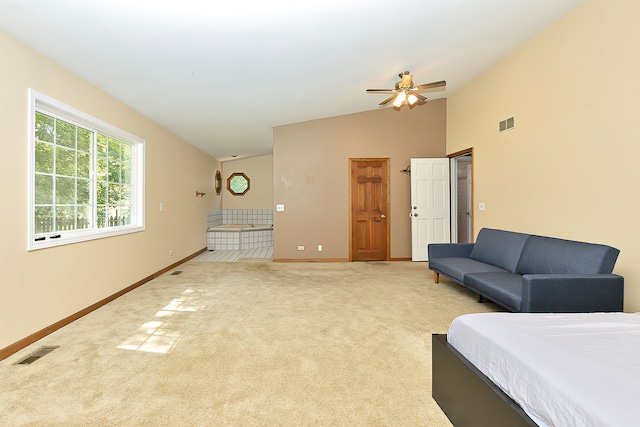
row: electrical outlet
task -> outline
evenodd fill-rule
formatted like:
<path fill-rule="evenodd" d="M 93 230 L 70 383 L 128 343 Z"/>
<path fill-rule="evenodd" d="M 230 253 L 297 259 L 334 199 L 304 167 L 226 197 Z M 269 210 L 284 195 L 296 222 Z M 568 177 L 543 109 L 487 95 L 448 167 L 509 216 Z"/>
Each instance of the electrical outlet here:
<path fill-rule="evenodd" d="M 322 251 L 323 251 L 323 245 L 319 245 L 318 244 L 317 249 L 319 252 Z"/>
<path fill-rule="evenodd" d="M 304 251 L 305 249 L 306 248 L 302 245 L 299 245 L 297 248 L 298 251 Z"/>

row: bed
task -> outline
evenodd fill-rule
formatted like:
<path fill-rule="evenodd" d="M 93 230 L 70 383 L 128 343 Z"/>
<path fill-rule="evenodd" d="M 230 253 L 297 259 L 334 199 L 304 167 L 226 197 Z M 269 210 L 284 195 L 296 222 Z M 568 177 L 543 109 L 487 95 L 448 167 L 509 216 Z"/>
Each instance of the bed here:
<path fill-rule="evenodd" d="M 452 322 L 447 335 L 433 334 L 433 397 L 455 426 L 607 426 L 640 426 L 640 405 L 636 402 L 640 392 L 640 314 L 622 313 L 581 313 L 559 314 L 482 313 L 460 316 Z"/>

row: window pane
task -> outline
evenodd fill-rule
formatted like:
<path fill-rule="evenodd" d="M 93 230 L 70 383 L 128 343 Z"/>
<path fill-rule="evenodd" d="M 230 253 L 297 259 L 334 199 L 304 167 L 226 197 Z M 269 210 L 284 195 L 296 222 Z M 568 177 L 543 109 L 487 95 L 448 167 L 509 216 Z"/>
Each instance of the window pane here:
<path fill-rule="evenodd" d="M 53 160 L 54 158 L 53 145 L 51 144 L 40 142 L 36 142 L 35 157 L 35 172 L 53 173 Z"/>
<path fill-rule="evenodd" d="M 75 151 L 73 150 L 61 147 L 56 147 L 56 174 L 58 175 L 75 176 Z"/>
<path fill-rule="evenodd" d="M 87 179 L 77 179 L 77 196 L 76 203 L 82 205 L 90 203 L 90 181 Z"/>
<path fill-rule="evenodd" d="M 96 218 L 97 222 L 96 227 L 99 228 L 103 228 L 108 226 L 107 217 L 107 208 L 104 206 L 98 206 L 97 209 L 97 214 Z"/>
<path fill-rule="evenodd" d="M 75 204 L 75 178 L 57 177 L 56 179 L 56 204 Z"/>
<path fill-rule="evenodd" d="M 36 112 L 36 127 L 35 131 L 36 139 L 42 141 L 53 143 L 54 141 L 54 118 L 39 112 Z"/>
<path fill-rule="evenodd" d="M 128 144 L 122 143 L 121 146 L 121 156 L 123 163 L 130 163 L 131 161 L 131 146 Z"/>
<path fill-rule="evenodd" d="M 129 206 L 119 206 L 117 209 L 117 221 L 118 225 L 127 225 L 131 224 L 131 210 Z"/>
<path fill-rule="evenodd" d="M 35 234 L 39 233 L 50 232 L 53 230 L 53 208 L 50 206 L 39 206 L 34 208 L 34 224 Z"/>
<path fill-rule="evenodd" d="M 35 204 L 41 205 L 42 204 L 53 204 L 53 176 L 47 175 L 35 174 Z"/>
<path fill-rule="evenodd" d="M 115 139 L 109 137 L 108 142 L 108 154 L 111 160 L 119 161 L 121 157 L 122 146 L 123 144 L 119 141 Z"/>
<path fill-rule="evenodd" d="M 240 176 L 236 176 L 231 180 L 230 185 L 231 188 L 234 192 L 239 194 L 244 192 L 247 188 L 248 186 L 248 182 L 245 177 Z"/>
<path fill-rule="evenodd" d="M 108 163 L 106 159 L 107 158 L 99 157 L 97 160 L 97 175 L 98 179 L 106 179 L 107 172 L 108 168 Z"/>
<path fill-rule="evenodd" d="M 72 206 L 64 206 L 55 208 L 56 218 L 55 231 L 60 231 L 71 230 L 75 229 L 75 208 Z"/>
<path fill-rule="evenodd" d="M 122 149 L 121 172 L 121 179 L 123 183 L 131 184 L 132 155 L 131 157 L 131 146 L 127 144 L 122 144 Z"/>
<path fill-rule="evenodd" d="M 76 126 L 66 122 L 60 120 L 56 120 L 56 144 L 61 145 L 72 148 L 76 149 Z"/>
<path fill-rule="evenodd" d="M 127 184 L 121 184 L 119 190 L 119 204 L 122 205 L 129 205 L 131 202 L 131 186 Z"/>
<path fill-rule="evenodd" d="M 121 165 L 119 162 L 110 160 L 109 158 L 108 165 L 108 180 L 111 182 L 118 182 L 120 181 L 120 177 Z"/>
<path fill-rule="evenodd" d="M 114 205 L 119 203 L 121 199 L 121 188 L 119 184 L 110 182 L 108 186 L 109 190 L 108 197 L 108 202 L 110 205 Z"/>
<path fill-rule="evenodd" d="M 91 206 L 78 206 L 77 211 L 76 217 L 76 221 L 77 229 L 83 229 L 90 228 L 91 226 L 92 211 Z"/>
<path fill-rule="evenodd" d="M 97 154 L 100 156 L 107 156 L 108 139 L 105 135 L 98 134 L 97 139 Z"/>
<path fill-rule="evenodd" d="M 80 178 L 90 178 L 91 159 L 90 155 L 86 153 L 81 152 L 77 152 L 77 176 Z"/>
<path fill-rule="evenodd" d="M 97 204 L 103 205 L 107 203 L 106 196 L 107 189 L 107 185 L 106 181 L 97 181 L 97 186 L 96 184 L 97 190 L 97 201 L 96 199 Z"/>
<path fill-rule="evenodd" d="M 90 152 L 91 145 L 91 141 L 93 132 L 82 128 L 78 128 L 77 145 L 77 149 L 86 152 Z"/>
<path fill-rule="evenodd" d="M 123 165 L 121 172 L 121 180 L 123 184 L 131 184 L 131 170 L 129 166 L 127 165 Z"/>

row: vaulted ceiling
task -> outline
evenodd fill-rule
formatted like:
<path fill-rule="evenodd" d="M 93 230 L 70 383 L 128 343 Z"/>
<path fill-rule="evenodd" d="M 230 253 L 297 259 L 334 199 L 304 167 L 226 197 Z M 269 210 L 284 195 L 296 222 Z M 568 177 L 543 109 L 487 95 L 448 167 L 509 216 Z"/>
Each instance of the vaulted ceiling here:
<path fill-rule="evenodd" d="M 376 109 L 385 96 L 364 93 L 367 88 L 392 88 L 402 71 L 411 70 L 416 84 L 447 80 L 446 90 L 428 92 L 427 98 L 445 98 L 581 2 L 577 0 L 281 0 L 0 0 L 0 28 L 21 40 L 68 69 L 220 160 L 269 154 L 272 150 L 272 130 L 274 126 Z"/>

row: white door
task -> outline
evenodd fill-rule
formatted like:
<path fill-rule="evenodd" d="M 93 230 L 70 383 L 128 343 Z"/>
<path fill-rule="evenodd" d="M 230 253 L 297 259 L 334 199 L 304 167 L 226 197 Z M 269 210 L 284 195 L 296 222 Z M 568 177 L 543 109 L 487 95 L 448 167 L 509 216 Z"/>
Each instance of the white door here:
<path fill-rule="evenodd" d="M 420 159 L 411 159 L 411 208 L 412 244 L 412 261 L 427 261 L 427 244 L 432 243 L 450 243 L 450 188 L 449 159 L 443 158 L 432 159 L 422 158 Z"/>

